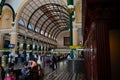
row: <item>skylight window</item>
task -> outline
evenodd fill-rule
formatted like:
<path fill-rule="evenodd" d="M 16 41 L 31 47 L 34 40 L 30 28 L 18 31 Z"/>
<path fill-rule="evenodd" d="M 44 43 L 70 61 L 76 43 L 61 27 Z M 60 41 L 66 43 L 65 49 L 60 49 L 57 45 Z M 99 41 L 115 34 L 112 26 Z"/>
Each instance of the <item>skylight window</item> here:
<path fill-rule="evenodd" d="M 45 33 L 45 36 L 49 35 L 47 34 L 49 33 Z"/>
<path fill-rule="evenodd" d="M 37 28 L 35 28 L 35 32 L 39 32 L 39 29 Z"/>
<path fill-rule="evenodd" d="M 19 25 L 24 26 L 25 25 L 23 20 L 21 18 L 18 22 Z"/>
<path fill-rule="evenodd" d="M 28 29 L 32 29 L 32 25 L 30 23 L 28 26 Z"/>
<path fill-rule="evenodd" d="M 41 34 L 44 34 L 44 31 L 41 31 Z"/>
<path fill-rule="evenodd" d="M 49 39 L 51 37 L 50 33 L 49 35 Z"/>

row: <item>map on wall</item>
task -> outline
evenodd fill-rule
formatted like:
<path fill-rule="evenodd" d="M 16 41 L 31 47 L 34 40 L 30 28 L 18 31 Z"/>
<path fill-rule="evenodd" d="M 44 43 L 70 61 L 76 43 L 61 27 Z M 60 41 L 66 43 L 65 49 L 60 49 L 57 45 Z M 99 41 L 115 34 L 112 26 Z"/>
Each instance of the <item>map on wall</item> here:
<path fill-rule="evenodd" d="M 70 37 L 64 37 L 64 46 L 69 46 L 70 44 Z"/>

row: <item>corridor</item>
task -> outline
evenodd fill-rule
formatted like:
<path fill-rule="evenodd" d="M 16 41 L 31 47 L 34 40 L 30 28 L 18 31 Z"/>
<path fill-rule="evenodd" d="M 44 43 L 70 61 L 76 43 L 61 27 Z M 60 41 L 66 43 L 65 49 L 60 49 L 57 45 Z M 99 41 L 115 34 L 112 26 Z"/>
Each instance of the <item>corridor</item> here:
<path fill-rule="evenodd" d="M 34 61 L 37 61 L 39 55 L 39 61 L 40 59 L 44 66 L 43 68 L 45 73 L 44 80 L 120 80 L 119 74 L 120 70 L 120 63 L 119 65 L 120 57 L 120 50 L 119 52 L 120 44 L 120 0 L 0 0 L 0 64 L 1 70 L 5 68 L 12 68 L 8 66 L 15 65 L 15 69 L 19 71 L 14 74 L 19 74 L 14 77 L 19 78 L 20 73 L 21 68 L 25 68 L 33 74 L 26 76 L 30 79 L 31 75 L 35 80 L 34 74 L 38 72 L 29 66 L 23 65 L 25 61 L 25 63 L 30 60 L 34 58 Z M 50 62 L 50 57 L 54 55 L 58 56 L 57 57 L 58 62 L 57 66 L 58 66 L 56 70 L 52 71 L 49 64 L 45 64 Z M 6 73 L 3 75 L 1 71 L 0 76 L 0 80 L 5 77 L 8 77 L 8 73 L 10 74 L 10 72 Z M 71 60 L 64 60 L 67 54 Z M 41 78 L 41 75 L 36 75 Z M 85 59 L 79 59 L 83 57 Z M 32 70 L 34 72 L 31 72 L 31 68 Z M 26 78 L 25 75 L 24 79 Z"/>

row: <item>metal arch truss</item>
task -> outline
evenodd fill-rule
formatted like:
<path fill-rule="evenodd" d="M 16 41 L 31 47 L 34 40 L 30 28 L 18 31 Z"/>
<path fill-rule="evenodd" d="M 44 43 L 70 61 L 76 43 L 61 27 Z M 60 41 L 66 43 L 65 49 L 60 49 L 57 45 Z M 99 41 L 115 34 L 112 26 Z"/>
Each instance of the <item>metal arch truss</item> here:
<path fill-rule="evenodd" d="M 57 15 L 52 15 L 48 16 L 48 17 L 42 24 L 40 28 L 40 32 L 41 31 L 45 24 L 46 23 L 47 23 L 50 19 L 52 23 L 53 16 L 54 18 L 59 16 L 59 14 L 55 14 Z M 62 11 L 60 12 L 66 15 L 62 15 L 60 18 L 62 19 L 58 19 L 61 20 L 63 19 L 61 18 L 66 18 L 66 20 L 69 20 L 69 16 Z M 35 25 L 35 29 L 37 27 L 37 23 L 40 21 L 41 17 L 43 17 L 42 15 L 37 21 Z M 52 10 L 50 11 L 56 12 L 56 10 Z M 57 10 L 57 12 L 58 12 L 58 11 Z M 44 15 L 45 15 L 45 14 L 44 13 Z"/>
<path fill-rule="evenodd" d="M 57 32 L 61 32 L 63 29 L 60 28 L 65 28 L 65 31 L 67 26 L 68 29 L 69 25 L 69 15 L 66 8 L 61 5 L 53 3 L 47 3 L 49 4 L 45 4 L 39 7 L 35 10 L 34 11 L 31 15 L 28 20 L 27 27 L 28 29 L 28 26 L 30 23 L 32 19 L 37 11 L 41 10 L 44 14 L 43 14 L 39 17 L 38 17 L 36 22 L 35 23 L 34 28 L 34 32 L 36 28 L 39 28 L 39 34 L 43 29 L 44 26 L 44 36 L 46 32 L 50 32 L 48 34 L 52 35 L 56 35 Z M 41 19 L 45 16 L 48 18 L 44 18 L 44 22 L 43 20 L 42 25 L 37 24 L 42 21 Z M 52 5 L 53 9 L 50 9 L 49 11 L 49 9 Z M 51 31 L 55 31 L 54 34 L 52 33 L 51 32 Z M 59 31 L 55 32 L 57 31 L 55 30 L 61 30 Z M 49 25 L 54 24 L 51 26 Z M 57 16 L 58 18 L 59 19 L 56 18 Z M 65 26 L 66 26 L 66 27 L 62 27 Z M 54 14 L 55 13 L 57 14 Z M 57 25 L 59 26 L 56 26 Z M 57 28 L 59 29 L 56 29 Z"/>
<path fill-rule="evenodd" d="M 56 30 L 56 31 L 53 37 L 57 38 L 59 34 L 63 31 L 65 31 L 69 29 L 68 27 L 66 28 L 64 28 L 60 30 Z"/>
<path fill-rule="evenodd" d="M 49 4 L 45 4 L 39 7 L 35 10 L 34 11 L 29 18 L 27 25 L 28 28 L 28 26 L 30 22 L 30 21 L 35 13 L 36 12 L 39 10 L 40 10 L 46 6 L 51 5 L 49 6 L 53 5 L 51 6 L 55 5 L 53 6 L 58 6 L 65 10 L 65 11 L 68 10 L 64 7 L 58 4 L 52 3 L 47 3 Z"/>
<path fill-rule="evenodd" d="M 42 31 L 43 30 L 43 26 L 45 29 L 44 29 L 45 31 L 44 32 L 46 32 L 49 26 L 49 28 L 52 28 L 52 26 L 50 27 L 50 26 L 53 23 L 54 25 L 57 25 L 63 23 L 64 24 L 64 26 L 68 26 L 69 20 L 68 19 L 54 19 L 54 20 L 51 20 L 51 22 L 48 22 L 49 19 L 52 19 L 54 17 L 54 18 L 57 17 L 58 15 L 51 16 L 49 18 L 44 21 L 41 27 L 40 27 L 40 31 Z M 47 25 L 46 28 L 45 28 L 45 23 L 50 25 Z M 63 16 L 65 18 L 65 16 Z M 50 24 L 50 23 L 52 23 Z"/>
<path fill-rule="evenodd" d="M 49 28 L 49 30 L 48 29 L 45 29 L 45 32 L 48 32 L 48 34 L 50 34 L 55 31 L 54 30 L 56 30 L 57 26 L 60 24 L 54 25 L 53 26 L 49 27 L 50 25 L 52 25 L 52 23 L 49 23 L 46 28 Z M 61 26 L 62 27 L 62 26 L 69 27 L 69 21 L 66 21 L 66 22 L 59 22 L 61 24 L 62 23 L 66 24 L 66 25 L 63 25 Z M 53 22 L 59 21 L 58 20 L 54 20 Z M 48 30 L 48 31 L 46 31 L 46 30 Z M 59 27 L 60 27 L 60 26 Z M 54 30 L 53 29 L 54 29 Z"/>
<path fill-rule="evenodd" d="M 42 17 L 46 15 L 48 13 L 52 11 L 53 12 L 59 12 L 58 10 L 50 10 L 46 12 L 40 16 L 37 20 L 35 24 L 35 28 L 36 28 L 38 23 Z M 62 11 L 61 12 L 61 13 L 65 14 L 63 17 L 62 15 L 62 17 L 69 19 L 69 15 L 66 13 Z M 43 23 L 41 27 L 43 27 L 44 23 L 48 20 L 50 19 L 49 18 L 54 17 L 56 16 L 50 16 L 52 17 L 49 16 L 48 19 L 46 19 Z M 60 15 L 55 15 L 58 16 Z M 66 16 L 65 16 L 66 15 L 68 15 Z"/>
<path fill-rule="evenodd" d="M 70 27 L 68 26 L 67 26 L 60 24 L 62 25 L 56 25 L 52 26 L 50 30 L 49 29 L 48 34 L 52 34 L 50 35 L 53 36 L 55 34 L 56 30 L 62 30 L 60 29 L 64 27 L 65 29 Z M 68 23 L 67 23 L 68 25 L 70 24 Z M 65 23 L 66 23 L 66 22 L 65 21 Z M 59 28 L 58 29 L 58 27 L 59 27 Z"/>

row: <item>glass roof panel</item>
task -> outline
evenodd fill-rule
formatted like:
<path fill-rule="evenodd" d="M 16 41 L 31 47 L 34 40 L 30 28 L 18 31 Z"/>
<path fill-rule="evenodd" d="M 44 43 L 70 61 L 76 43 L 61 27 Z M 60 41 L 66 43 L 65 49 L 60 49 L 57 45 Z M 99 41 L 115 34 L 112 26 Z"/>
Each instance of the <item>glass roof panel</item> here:
<path fill-rule="evenodd" d="M 23 7 L 21 11 L 19 17 L 20 15 L 20 19 L 21 17 L 23 21 L 24 20 L 26 24 L 25 26 L 27 27 L 27 26 L 31 28 L 32 26 L 32 30 L 33 30 L 37 31 L 38 29 L 42 31 L 38 31 L 41 33 L 45 35 L 49 33 L 52 34 L 51 31 L 53 31 L 53 30 L 61 27 L 56 25 L 70 26 L 69 25 L 65 23 L 69 23 L 69 16 L 66 10 L 67 9 L 65 9 L 59 5 L 65 6 L 66 5 L 63 1 L 62 3 L 62 0 L 28 0 L 27 4 Z"/>
<path fill-rule="evenodd" d="M 32 29 L 33 28 L 31 24 L 29 24 L 28 27 L 28 29 Z"/>
<path fill-rule="evenodd" d="M 35 28 L 35 32 L 39 32 L 39 28 Z"/>
<path fill-rule="evenodd" d="M 18 22 L 21 26 L 25 26 L 24 22 L 21 18 Z"/>
<path fill-rule="evenodd" d="M 41 30 L 41 34 L 44 34 L 44 32 L 45 31 Z"/>

